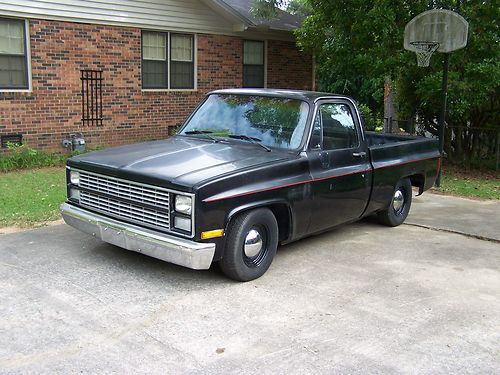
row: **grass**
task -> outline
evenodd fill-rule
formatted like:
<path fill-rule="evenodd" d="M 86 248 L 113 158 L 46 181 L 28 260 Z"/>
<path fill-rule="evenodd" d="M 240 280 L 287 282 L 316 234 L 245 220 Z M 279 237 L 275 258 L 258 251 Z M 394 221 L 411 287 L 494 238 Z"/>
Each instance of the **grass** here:
<path fill-rule="evenodd" d="M 55 220 L 60 218 L 58 207 L 66 198 L 65 169 L 61 167 L 56 168 L 48 168 L 29 170 L 23 170 L 5 173 L 0 173 L 0 227 L 10 226 L 33 227 L 45 222 Z"/>
<path fill-rule="evenodd" d="M 490 171 L 466 171 L 457 167 L 449 166 L 445 166 L 443 169 L 443 174 L 441 186 L 440 188 L 436 188 L 435 191 L 446 194 L 472 198 L 491 199 L 500 200 L 500 175 L 498 172 Z"/>

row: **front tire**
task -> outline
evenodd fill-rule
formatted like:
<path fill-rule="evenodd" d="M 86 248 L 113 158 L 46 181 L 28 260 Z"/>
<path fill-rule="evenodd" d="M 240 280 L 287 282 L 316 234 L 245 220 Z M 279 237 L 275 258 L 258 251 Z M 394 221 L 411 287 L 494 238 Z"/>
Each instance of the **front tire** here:
<path fill-rule="evenodd" d="M 220 262 L 220 266 L 225 275 L 234 280 L 241 281 L 249 281 L 258 278 L 264 274 L 270 266 L 276 253 L 278 242 L 278 225 L 275 217 L 269 209 L 263 208 L 245 212 L 240 214 L 230 222 L 226 237 L 226 244 L 223 257 Z"/>
<path fill-rule="evenodd" d="M 412 198 L 412 188 L 411 181 L 407 178 L 406 178 L 399 181 L 394 190 L 392 199 L 389 207 L 385 210 L 378 212 L 378 218 L 381 223 L 387 226 L 393 227 L 398 226 L 404 222 L 410 210 Z"/>

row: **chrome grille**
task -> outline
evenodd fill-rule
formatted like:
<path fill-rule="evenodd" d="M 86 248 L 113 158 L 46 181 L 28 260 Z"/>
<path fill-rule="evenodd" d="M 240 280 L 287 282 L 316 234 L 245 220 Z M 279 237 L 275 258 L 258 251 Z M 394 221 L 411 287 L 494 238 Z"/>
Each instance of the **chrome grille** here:
<path fill-rule="evenodd" d="M 169 229 L 169 218 L 168 214 L 140 206 L 123 202 L 103 196 L 101 196 L 82 190 L 80 193 L 80 204 L 121 218 L 131 221 L 143 223 L 147 225 Z"/>
<path fill-rule="evenodd" d="M 163 189 L 148 185 L 141 184 L 87 172 L 79 171 L 80 175 L 80 187 L 92 191 L 80 190 L 80 204 L 89 208 L 94 209 L 113 216 L 148 226 L 164 229 L 170 229 L 169 204 L 169 192 Z M 162 207 L 164 211 L 156 210 L 145 205 L 153 207 Z"/>
<path fill-rule="evenodd" d="M 104 193 L 120 198 L 124 198 L 142 204 L 146 204 L 168 208 L 169 204 L 169 194 L 167 191 L 161 190 L 152 186 L 147 186 L 136 183 L 121 180 L 114 178 L 80 171 L 80 186 L 89 189 Z"/>

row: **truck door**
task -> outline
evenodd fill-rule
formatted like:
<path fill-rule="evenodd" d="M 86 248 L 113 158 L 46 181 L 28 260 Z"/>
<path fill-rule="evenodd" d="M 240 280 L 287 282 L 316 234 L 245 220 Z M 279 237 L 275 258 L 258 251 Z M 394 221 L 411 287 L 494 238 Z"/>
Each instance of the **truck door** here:
<path fill-rule="evenodd" d="M 350 101 L 340 99 L 333 101 L 322 101 L 317 104 L 316 111 L 308 152 L 310 171 L 312 178 L 312 198 L 311 217 L 309 232 L 319 231 L 346 222 L 359 218 L 364 211 L 370 196 L 372 172 L 366 142 L 363 137 L 356 110 Z"/>

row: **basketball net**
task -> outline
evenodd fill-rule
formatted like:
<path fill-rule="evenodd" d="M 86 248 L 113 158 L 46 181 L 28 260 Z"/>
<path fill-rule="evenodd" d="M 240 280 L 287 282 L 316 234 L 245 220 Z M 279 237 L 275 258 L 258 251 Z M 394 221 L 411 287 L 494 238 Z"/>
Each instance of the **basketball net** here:
<path fill-rule="evenodd" d="M 414 41 L 409 43 L 416 48 L 415 52 L 417 56 L 417 65 L 420 67 L 428 67 L 430 63 L 430 59 L 433 53 L 438 49 L 440 44 L 437 42 Z"/>

